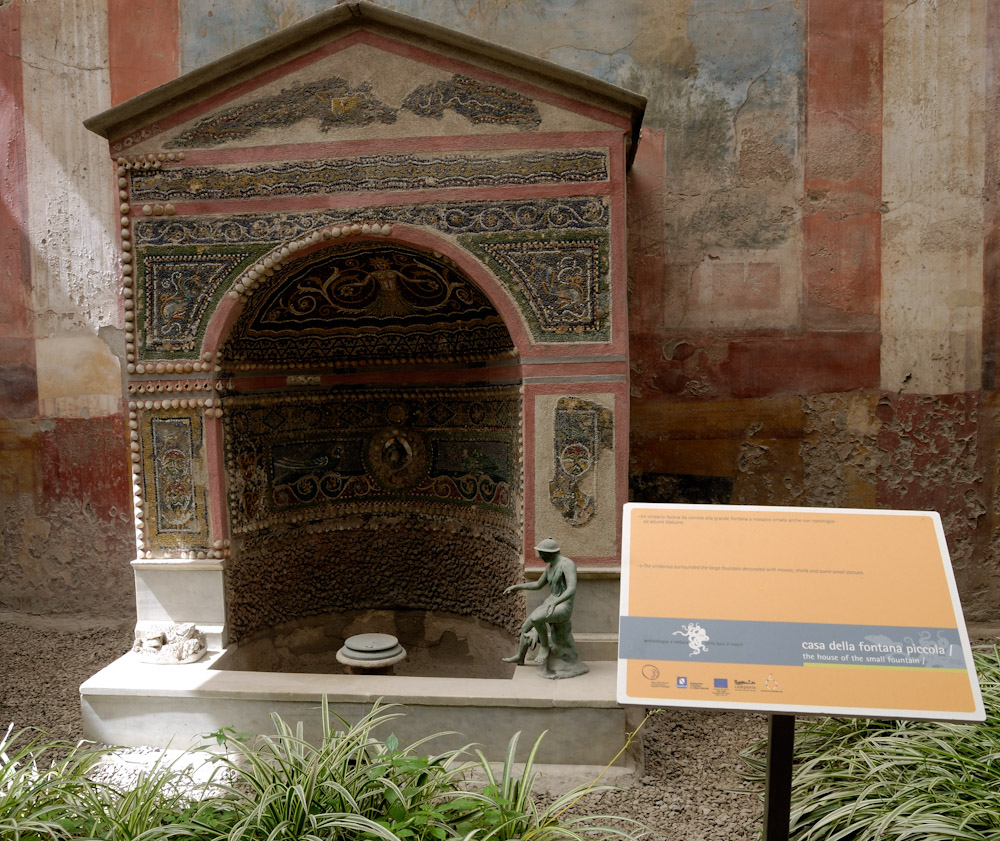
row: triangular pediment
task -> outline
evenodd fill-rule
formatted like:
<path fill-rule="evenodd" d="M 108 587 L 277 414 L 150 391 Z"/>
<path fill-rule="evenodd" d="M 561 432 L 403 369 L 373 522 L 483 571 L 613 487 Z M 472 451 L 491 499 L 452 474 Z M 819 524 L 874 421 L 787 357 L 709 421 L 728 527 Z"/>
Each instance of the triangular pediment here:
<path fill-rule="evenodd" d="M 367 3 L 343 4 L 89 119 L 86 126 L 110 139 L 113 151 L 128 150 L 130 154 L 152 151 L 232 148 L 351 141 L 561 132 L 623 131 L 633 147 L 645 99 L 585 75 Z"/>

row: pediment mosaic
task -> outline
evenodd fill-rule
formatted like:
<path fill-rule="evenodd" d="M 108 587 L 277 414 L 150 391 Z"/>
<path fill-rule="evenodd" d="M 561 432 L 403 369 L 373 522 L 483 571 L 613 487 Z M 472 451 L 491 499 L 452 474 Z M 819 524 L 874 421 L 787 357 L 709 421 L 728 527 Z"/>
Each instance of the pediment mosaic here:
<path fill-rule="evenodd" d="M 420 117 L 440 120 L 448 109 L 474 125 L 513 126 L 524 129 L 537 129 L 542 120 L 538 109 L 529 98 L 514 91 L 455 73 L 451 78 L 425 83 L 413 89 L 396 108 L 386 104 L 374 97 L 369 83 L 353 86 L 344 79 L 334 76 L 308 83 L 297 83 L 281 90 L 226 109 L 198 121 L 196 125 L 177 134 L 163 145 L 167 149 L 209 148 L 247 139 L 266 128 L 288 128 L 306 120 L 315 120 L 321 133 L 339 126 L 370 126 L 374 123 L 389 125 L 395 123 L 400 112 L 405 111 Z"/>

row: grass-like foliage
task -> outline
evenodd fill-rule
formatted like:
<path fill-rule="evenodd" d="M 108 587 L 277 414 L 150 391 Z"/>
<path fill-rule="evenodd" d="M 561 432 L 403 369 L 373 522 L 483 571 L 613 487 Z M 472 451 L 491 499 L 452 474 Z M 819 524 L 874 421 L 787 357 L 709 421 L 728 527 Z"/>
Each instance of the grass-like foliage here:
<path fill-rule="evenodd" d="M 0 838 L 12 841 L 38 841 L 69 838 L 72 823 L 68 818 L 66 807 L 86 785 L 86 772 L 94 760 L 93 754 L 62 742 L 44 742 L 44 734 L 26 730 L 14 732 L 12 724 L 0 740 Z"/>
<path fill-rule="evenodd" d="M 203 841 L 532 841 L 633 838 L 640 834 L 619 828 L 623 822 L 616 818 L 567 817 L 570 807 L 593 786 L 573 790 L 541 808 L 532 792 L 539 738 L 522 767 L 514 764 L 518 736 L 511 738 L 504 763 L 497 772 L 480 753 L 477 762 L 467 760 L 467 748 L 427 754 L 428 739 L 402 748 L 393 734 L 382 740 L 376 732 L 401 715 L 379 704 L 353 725 L 332 714 L 324 698 L 319 739 L 306 740 L 301 723 L 293 727 L 274 715 L 275 734 L 260 737 L 224 730 L 216 734 L 216 775 L 197 783 L 181 763 L 157 763 L 126 784 L 107 781 L 98 766 L 109 758 L 106 752 L 9 733 L 0 743 L 0 840 L 5 841 L 57 841 L 83 839 L 94 841 L 163 841 L 182 838 Z"/>
<path fill-rule="evenodd" d="M 541 739 L 536 740 L 522 768 L 517 773 L 514 759 L 518 741 L 518 733 L 510 739 L 503 764 L 498 775 L 483 754 L 479 752 L 480 766 L 488 782 L 478 796 L 481 807 L 467 826 L 472 830 L 466 837 L 494 841 L 580 841 L 587 838 L 608 839 L 615 837 L 627 839 L 636 837 L 640 828 L 632 822 L 633 832 L 603 822 L 616 819 L 608 815 L 566 817 L 567 813 L 586 794 L 607 790 L 607 786 L 586 785 L 573 789 L 555 798 L 544 809 L 539 809 L 532 794 L 532 789 L 535 778 L 534 763 Z"/>
<path fill-rule="evenodd" d="M 1000 836 L 1000 649 L 974 651 L 987 718 L 983 724 L 969 724 L 829 718 L 800 721 L 796 729 L 790 836 L 795 841 L 996 841 Z M 758 744 L 742 755 L 752 778 L 763 779 L 763 746 Z"/>
<path fill-rule="evenodd" d="M 301 724 L 293 728 L 277 716 L 273 716 L 276 734 L 252 739 L 233 733 L 223 734 L 227 752 L 222 760 L 235 782 L 226 787 L 225 797 L 208 802 L 200 817 L 207 826 L 214 825 L 216 838 L 237 841 L 281 839 L 375 838 L 397 839 L 447 838 L 445 823 L 453 811 L 441 805 L 444 798 L 456 789 L 462 777 L 458 750 L 432 756 L 416 755 L 417 743 L 401 751 L 394 736 L 380 742 L 373 731 L 399 716 L 378 705 L 354 726 L 332 715 L 324 698 L 321 738 L 314 744 L 305 738 Z"/>

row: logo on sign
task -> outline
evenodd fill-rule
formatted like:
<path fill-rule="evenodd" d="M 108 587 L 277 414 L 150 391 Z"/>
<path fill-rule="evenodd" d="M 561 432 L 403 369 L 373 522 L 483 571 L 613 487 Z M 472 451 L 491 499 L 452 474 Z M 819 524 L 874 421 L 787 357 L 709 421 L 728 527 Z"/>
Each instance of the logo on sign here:
<path fill-rule="evenodd" d="M 673 632 L 674 635 L 679 635 L 686 636 L 688 641 L 688 646 L 691 650 L 689 657 L 696 656 L 708 650 L 705 643 L 711 639 L 703 627 L 696 623 L 682 625 L 680 631 Z"/>
<path fill-rule="evenodd" d="M 724 689 L 728 688 L 728 679 L 724 678 L 714 678 L 714 688 L 719 689 Z"/>
<path fill-rule="evenodd" d="M 658 668 L 651 664 L 647 664 L 642 667 L 642 675 L 647 679 L 651 681 L 655 680 L 659 677 L 660 673 Z"/>
<path fill-rule="evenodd" d="M 688 678 L 684 676 L 678 676 L 676 683 L 678 689 L 688 689 Z"/>

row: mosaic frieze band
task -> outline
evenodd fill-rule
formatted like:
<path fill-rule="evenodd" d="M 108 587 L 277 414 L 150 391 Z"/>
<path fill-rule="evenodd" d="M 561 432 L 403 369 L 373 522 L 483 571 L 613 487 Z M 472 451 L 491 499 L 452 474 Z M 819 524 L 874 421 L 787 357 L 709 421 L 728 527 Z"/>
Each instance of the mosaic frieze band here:
<path fill-rule="evenodd" d="M 431 228 L 448 235 L 486 233 L 607 228 L 611 222 L 607 198 L 589 197 L 405 205 L 380 207 L 376 209 L 353 209 L 262 214 L 235 214 L 222 217 L 152 217 L 135 219 L 133 228 L 136 246 L 182 246 L 286 242 L 323 227 L 351 222 L 363 222 L 377 216 L 379 220 Z"/>
<path fill-rule="evenodd" d="M 225 399 L 225 431 L 230 446 L 227 467 L 230 483 L 231 523 L 236 534 L 298 520 L 326 518 L 347 507 L 350 512 L 438 510 L 457 517 L 463 509 L 475 517 L 511 527 L 518 515 L 520 395 L 516 387 L 474 389 L 421 390 L 405 392 L 374 389 L 301 394 L 237 395 Z"/>
<path fill-rule="evenodd" d="M 528 97 L 508 89 L 456 74 L 450 78 L 422 85 L 411 91 L 398 107 L 383 103 L 374 96 L 368 82 L 353 86 L 342 78 L 334 76 L 308 83 L 297 83 L 285 89 L 228 108 L 200 120 L 165 144 L 165 148 L 203 148 L 219 146 L 251 137 L 263 129 L 288 128 L 305 120 L 316 120 L 322 132 L 338 126 L 363 126 L 395 123 L 402 110 L 420 117 L 441 120 L 446 110 L 451 110 L 475 125 L 487 124 L 533 130 L 542 122 L 537 107 Z"/>
<path fill-rule="evenodd" d="M 378 209 L 379 218 L 433 227 L 447 233 L 460 235 L 460 242 L 487 264 L 519 304 L 535 341 L 607 341 L 610 331 L 609 269 L 606 200 L 589 198 L 410 206 Z M 270 247 L 330 224 L 361 216 L 360 212 L 318 212 L 241 216 L 218 219 L 162 217 L 137 220 L 134 227 L 138 250 L 138 322 L 143 328 L 139 343 L 139 356 L 192 357 L 198 352 L 211 306 L 241 272 Z M 333 338 L 336 347 L 323 344 L 323 337 L 299 324 L 287 351 L 289 360 L 303 366 L 313 359 L 338 359 L 347 364 L 363 358 L 433 358 L 445 355 L 484 359 L 511 347 L 500 316 L 476 317 L 464 318 L 468 331 L 441 332 L 447 318 L 402 332 L 391 324 L 391 307 L 413 308 L 419 296 L 408 303 L 397 294 L 371 301 L 387 330 L 358 333 L 357 344 Z M 284 344 L 276 332 L 259 329 L 232 358 L 250 362 L 270 358 Z M 275 294 L 309 299 L 309 289 L 284 286 L 285 277 L 276 277 L 262 296 L 289 314 L 299 311 L 276 302 Z M 312 274 L 293 263 L 290 269 L 324 293 L 348 286 Z M 388 274 L 377 281 L 378 271 L 398 272 L 398 267 L 379 270 L 372 264 L 361 280 L 373 288 L 390 283 Z M 467 281 L 463 295 L 470 300 L 485 298 Z M 387 249 L 368 246 L 389 260 Z M 351 309 L 345 300 L 340 303 L 345 313 Z"/>
<path fill-rule="evenodd" d="M 137 170 L 132 174 L 131 193 L 133 201 L 159 201 L 170 202 L 248 198 L 410 189 L 483 187 L 559 183 L 605 182 L 608 178 L 607 153 L 596 150 L 557 151 L 553 150 L 509 155 L 470 154 L 428 157 L 416 155 L 376 155 L 331 160 L 216 167 L 174 167 L 156 170 Z"/>

